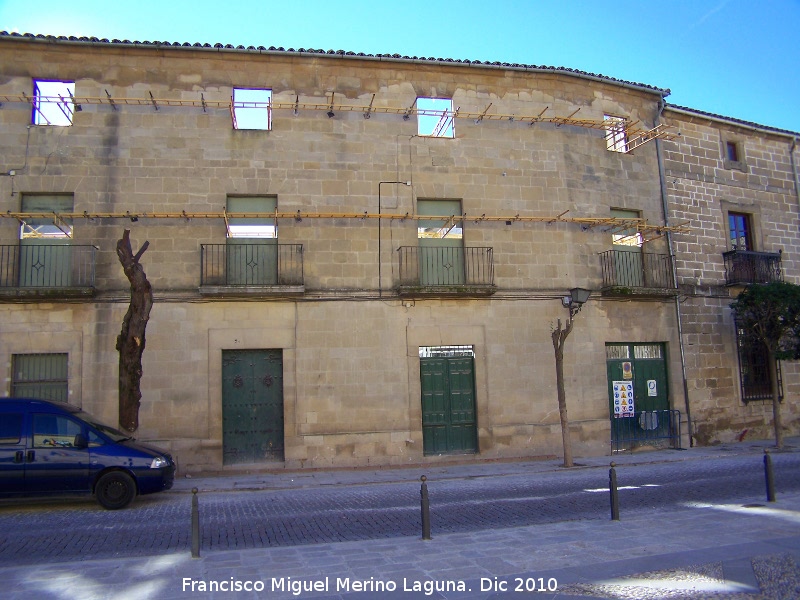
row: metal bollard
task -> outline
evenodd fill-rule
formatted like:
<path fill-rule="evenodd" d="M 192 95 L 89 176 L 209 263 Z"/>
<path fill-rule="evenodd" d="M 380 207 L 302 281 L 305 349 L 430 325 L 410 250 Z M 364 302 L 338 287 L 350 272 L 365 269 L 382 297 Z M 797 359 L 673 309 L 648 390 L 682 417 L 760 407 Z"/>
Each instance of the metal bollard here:
<path fill-rule="evenodd" d="M 197 492 L 198 494 L 198 488 L 192 488 L 191 528 L 191 552 L 192 558 L 200 558 L 200 543 L 199 520 L 199 510 Z"/>
<path fill-rule="evenodd" d="M 769 502 L 776 502 L 774 476 L 771 458 L 769 450 L 765 448 L 764 451 L 764 464 L 766 484 L 767 500 Z"/>
<path fill-rule="evenodd" d="M 430 510 L 429 497 L 426 482 L 427 478 L 423 475 L 421 478 L 421 506 L 422 528 L 422 540 L 431 540 Z"/>
<path fill-rule="evenodd" d="M 611 512 L 611 520 L 620 521 L 619 508 L 619 502 L 617 484 L 617 480 L 615 468 L 615 462 L 610 462 L 609 479 L 610 498 Z"/>

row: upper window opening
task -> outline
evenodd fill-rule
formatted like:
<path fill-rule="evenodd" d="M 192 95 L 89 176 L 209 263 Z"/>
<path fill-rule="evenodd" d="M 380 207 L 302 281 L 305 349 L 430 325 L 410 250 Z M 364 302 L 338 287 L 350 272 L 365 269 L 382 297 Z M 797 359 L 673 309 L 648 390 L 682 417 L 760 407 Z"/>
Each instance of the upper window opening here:
<path fill-rule="evenodd" d="M 228 238 L 248 238 L 273 239 L 277 238 L 277 224 L 275 218 L 263 216 L 270 213 L 275 213 L 277 209 L 277 197 L 227 197 L 227 213 L 243 213 L 260 214 L 262 216 L 227 218 Z"/>
<path fill-rule="evenodd" d="M 740 162 L 738 144 L 729 140 L 726 144 L 726 151 L 727 159 L 732 162 Z"/>
<path fill-rule="evenodd" d="M 53 215 L 42 218 L 27 218 L 21 222 L 20 239 L 71 239 L 73 232 L 71 219 L 62 219 L 59 214 L 73 212 L 74 200 L 72 195 L 24 195 L 22 198 L 21 209 L 23 213 L 45 213 Z"/>
<path fill-rule="evenodd" d="M 606 123 L 606 135 L 607 149 L 611 151 L 626 153 L 628 152 L 628 141 L 626 127 L 626 119 L 622 117 L 618 117 L 610 115 L 604 115 L 604 120 Z"/>
<path fill-rule="evenodd" d="M 233 124 L 233 128 L 239 130 L 271 130 L 271 110 L 272 90 L 266 89 L 250 89 L 234 88 L 232 98 L 231 111 Z"/>
<path fill-rule="evenodd" d="M 32 115 L 32 122 L 34 125 L 71 126 L 76 105 L 74 101 L 75 83 L 64 81 L 43 81 L 35 80 L 33 89 L 34 93 Z"/>
<path fill-rule="evenodd" d="M 455 115 L 453 111 L 453 103 L 452 99 L 442 98 L 417 98 L 418 135 L 422 136 L 435 137 L 454 138 L 454 121 Z"/>

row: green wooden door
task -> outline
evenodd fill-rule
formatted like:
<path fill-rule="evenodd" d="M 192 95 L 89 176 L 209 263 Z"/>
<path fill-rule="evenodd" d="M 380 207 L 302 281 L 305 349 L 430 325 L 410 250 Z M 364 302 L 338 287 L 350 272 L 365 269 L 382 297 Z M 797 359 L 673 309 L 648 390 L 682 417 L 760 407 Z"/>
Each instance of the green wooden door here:
<path fill-rule="evenodd" d="M 472 357 L 437 357 L 420 359 L 422 406 L 423 448 L 424 455 L 455 453 L 477 453 L 477 429 L 475 405 L 474 362 Z"/>
<path fill-rule="evenodd" d="M 275 285 L 278 280 L 278 262 L 277 253 L 278 247 L 276 239 L 259 240 L 253 239 L 228 239 L 226 248 L 227 258 L 227 285 L 238 286 L 256 286 Z"/>
<path fill-rule="evenodd" d="M 448 239 L 419 239 L 419 248 L 420 284 L 424 286 L 453 286 L 464 285 L 466 279 L 463 240 L 459 239 Z"/>
<path fill-rule="evenodd" d="M 666 432 L 669 428 L 669 418 L 667 414 L 659 411 L 666 411 L 670 409 L 665 349 L 663 344 L 623 344 L 606 344 L 608 387 L 610 414 L 612 429 L 612 444 L 621 440 L 638 439 L 644 440 Z"/>
<path fill-rule="evenodd" d="M 257 463 L 284 459 L 284 426 L 283 409 L 282 350 L 259 350 L 223 351 L 222 375 L 223 443 L 223 464 Z"/>
<path fill-rule="evenodd" d="M 72 286 L 72 262 L 73 256 L 70 239 L 59 238 L 53 239 L 43 239 L 32 238 L 21 240 L 20 250 L 19 287 L 41 287 L 45 288 L 68 287 Z"/>

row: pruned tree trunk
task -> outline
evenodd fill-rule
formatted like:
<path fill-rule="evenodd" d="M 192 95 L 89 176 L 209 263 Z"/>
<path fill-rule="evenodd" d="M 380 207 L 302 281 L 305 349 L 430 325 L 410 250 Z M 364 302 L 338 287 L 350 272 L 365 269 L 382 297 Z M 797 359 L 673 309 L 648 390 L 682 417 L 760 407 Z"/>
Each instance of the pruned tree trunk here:
<path fill-rule="evenodd" d="M 153 302 L 152 289 L 139 260 L 150 244 L 146 241 L 134 256 L 130 241 L 130 230 L 125 230 L 122 237 L 117 243 L 116 250 L 118 257 L 131 286 L 131 297 L 129 307 L 123 321 L 121 332 L 117 339 L 116 348 L 119 353 L 119 426 L 129 432 L 137 431 L 139 422 L 138 416 L 141 396 L 140 383 L 143 371 L 142 366 L 142 357 L 145 347 L 145 331 Z"/>
<path fill-rule="evenodd" d="M 780 394 L 778 382 L 777 363 L 777 359 L 775 353 L 771 348 L 767 347 L 768 362 L 770 371 L 771 389 L 773 408 L 773 421 L 775 436 L 776 447 L 782 450 L 784 444 L 780 400 Z"/>
<path fill-rule="evenodd" d="M 556 329 L 552 331 L 552 339 L 554 347 L 556 364 L 558 402 L 562 433 L 562 437 L 564 456 L 564 467 L 570 467 L 574 466 L 569 429 L 569 421 L 567 411 L 563 367 L 563 356 L 564 344 L 573 327 L 573 321 L 571 317 L 566 323 L 566 327 L 562 329 L 562 324 L 560 318 Z"/>

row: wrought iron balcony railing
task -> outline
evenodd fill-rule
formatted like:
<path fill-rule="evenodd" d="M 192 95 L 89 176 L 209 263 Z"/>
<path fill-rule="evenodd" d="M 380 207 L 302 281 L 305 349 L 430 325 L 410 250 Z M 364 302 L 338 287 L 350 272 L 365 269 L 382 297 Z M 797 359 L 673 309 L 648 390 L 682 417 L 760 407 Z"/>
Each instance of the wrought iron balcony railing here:
<path fill-rule="evenodd" d="M 97 247 L 88 245 L 24 243 L 19 245 L 0 245 L 0 289 L 7 293 L 12 290 L 51 294 L 56 292 L 85 294 L 94 290 Z"/>
<path fill-rule="evenodd" d="M 227 244 L 202 244 L 201 249 L 201 287 L 250 288 L 297 288 L 304 286 L 303 261 L 303 246 L 299 244 L 253 243 L 229 243 Z"/>
<path fill-rule="evenodd" d="M 399 288 L 401 293 L 460 294 L 490 294 L 494 292 L 493 248 L 487 247 L 465 247 L 457 246 L 423 247 L 411 246 L 399 248 Z"/>
<path fill-rule="evenodd" d="M 621 293 L 638 294 L 648 291 L 653 292 L 658 290 L 662 294 L 668 295 L 677 291 L 673 276 L 673 256 L 664 254 L 645 253 L 637 251 L 612 250 L 600 253 L 603 279 L 603 290 L 608 291 L 617 290 Z"/>
<path fill-rule="evenodd" d="M 723 253 L 726 285 L 744 285 L 758 283 L 768 283 L 782 280 L 781 253 L 771 253 L 737 250 L 733 250 Z"/>

